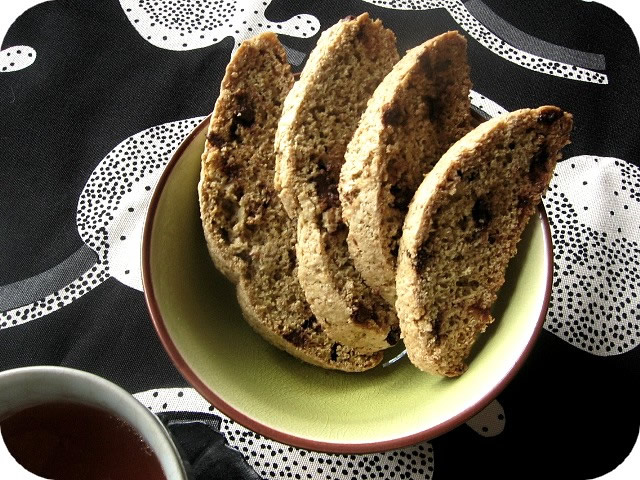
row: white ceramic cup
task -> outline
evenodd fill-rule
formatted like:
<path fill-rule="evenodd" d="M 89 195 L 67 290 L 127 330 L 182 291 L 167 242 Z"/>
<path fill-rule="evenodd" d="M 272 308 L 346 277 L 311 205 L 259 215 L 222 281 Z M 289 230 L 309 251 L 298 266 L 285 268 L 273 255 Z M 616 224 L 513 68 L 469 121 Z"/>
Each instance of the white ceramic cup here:
<path fill-rule="evenodd" d="M 157 458 L 167 480 L 188 480 L 178 452 L 169 434 L 160 420 L 125 390 L 103 378 L 80 370 L 54 366 L 34 366 L 14 369 L 0 372 L 0 419 L 29 407 L 50 402 L 71 402 L 99 408 L 126 422 L 138 433 L 151 449 Z"/>

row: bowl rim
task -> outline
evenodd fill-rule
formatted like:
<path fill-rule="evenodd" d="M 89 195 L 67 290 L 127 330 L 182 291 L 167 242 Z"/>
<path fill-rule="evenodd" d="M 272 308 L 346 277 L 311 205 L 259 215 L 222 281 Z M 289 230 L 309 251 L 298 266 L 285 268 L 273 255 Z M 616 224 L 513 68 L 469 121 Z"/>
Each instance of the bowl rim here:
<path fill-rule="evenodd" d="M 174 364 L 183 377 L 209 402 L 228 417 L 245 427 L 266 437 L 291 446 L 319 452 L 343 454 L 352 454 L 375 453 L 402 448 L 435 438 L 462 424 L 489 404 L 510 382 L 521 368 L 533 348 L 542 329 L 550 302 L 553 278 L 553 245 L 549 221 L 542 201 L 538 207 L 538 217 L 541 224 L 546 260 L 547 275 L 544 296 L 540 313 L 529 340 L 510 370 L 505 375 L 493 388 L 471 406 L 452 417 L 423 431 L 382 441 L 358 443 L 330 442 L 310 439 L 284 432 L 264 424 L 242 413 L 217 395 L 198 375 L 189 365 L 172 340 L 164 321 L 155 294 L 151 274 L 151 241 L 157 207 L 167 181 L 187 148 L 209 123 L 212 115 L 208 115 L 201 123 L 192 130 L 175 151 L 165 168 L 156 186 L 151 199 L 144 225 L 141 258 L 142 279 L 144 296 L 152 322 L 162 344 Z"/>

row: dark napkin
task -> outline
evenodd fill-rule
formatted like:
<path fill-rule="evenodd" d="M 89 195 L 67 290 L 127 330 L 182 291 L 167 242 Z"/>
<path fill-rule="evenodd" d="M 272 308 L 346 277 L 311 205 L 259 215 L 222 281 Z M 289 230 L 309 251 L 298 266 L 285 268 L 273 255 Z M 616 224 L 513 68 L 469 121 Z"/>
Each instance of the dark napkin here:
<path fill-rule="evenodd" d="M 239 452 L 229 446 L 225 437 L 219 430 L 221 419 L 214 415 L 191 413 L 178 413 L 162 413 L 157 415 L 169 431 L 184 463 L 185 469 L 190 480 L 260 480 L 260 478 Z"/>

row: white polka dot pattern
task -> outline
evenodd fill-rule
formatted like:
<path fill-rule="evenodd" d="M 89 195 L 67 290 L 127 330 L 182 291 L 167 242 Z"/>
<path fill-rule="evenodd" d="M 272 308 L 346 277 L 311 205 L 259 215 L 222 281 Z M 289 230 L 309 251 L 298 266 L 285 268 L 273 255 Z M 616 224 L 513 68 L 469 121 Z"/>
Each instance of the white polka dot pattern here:
<path fill-rule="evenodd" d="M 493 400 L 483 410 L 467 421 L 467 425 L 480 435 L 486 437 L 493 437 L 502 433 L 505 426 L 505 413 L 503 407 L 497 400 Z"/>
<path fill-rule="evenodd" d="M 156 47 L 172 50 L 183 51 L 211 46 L 230 36 L 234 38 L 234 51 L 244 40 L 262 32 L 269 31 L 296 37 L 312 37 L 319 31 L 320 23 L 314 16 L 303 14 L 298 15 L 284 22 L 272 22 L 265 18 L 264 13 L 271 1 L 201 0 L 159 0 L 155 2 L 140 0 L 119 0 L 129 20 L 141 36 Z"/>
<path fill-rule="evenodd" d="M 554 281 L 550 306 L 545 325 L 546 329 L 576 347 L 595 355 L 606 356 L 624 353 L 636 347 L 640 340 L 640 303 L 636 289 L 640 282 L 640 168 L 617 158 L 582 155 L 558 163 L 550 189 L 544 200 L 551 225 L 554 247 Z"/>
<path fill-rule="evenodd" d="M 3 329 L 16 326 L 42 317 L 71 303 L 107 279 L 109 276 L 103 264 L 98 263 L 89 270 L 75 280 L 71 282 L 63 288 L 30 304 L 26 305 L 0 313 L 0 330 Z"/>
<path fill-rule="evenodd" d="M 110 277 L 114 277 L 126 285 L 142 291 L 140 264 L 140 248 L 143 226 L 152 193 L 163 169 L 182 140 L 201 122 L 204 116 L 167 123 L 152 127 L 130 137 L 115 147 L 98 165 L 89 178 L 80 196 L 76 218 L 80 237 L 98 256 L 96 264 L 69 284 L 54 293 L 24 306 L 0 313 L 0 329 L 16 326 L 43 316 L 65 306 L 85 294 Z"/>
<path fill-rule="evenodd" d="M 507 112 L 505 109 L 496 103 L 475 91 L 471 90 L 469 96 L 472 105 L 480 110 L 484 113 L 489 117 L 493 117 Z"/>
<path fill-rule="evenodd" d="M 22 45 L 10 47 L 0 51 L 0 73 L 18 71 L 31 65 L 36 59 L 36 51 L 31 47 Z"/>
<path fill-rule="evenodd" d="M 99 164 L 89 178 L 78 200 L 77 221 L 78 231 L 83 241 L 98 254 L 99 259 L 109 274 L 130 287 L 142 291 L 140 264 L 140 248 L 143 226 L 151 196 L 164 167 L 182 140 L 201 122 L 203 116 L 169 123 L 152 127 L 128 138 L 113 149 Z"/>
<path fill-rule="evenodd" d="M 551 60 L 525 52 L 510 45 L 499 38 L 478 21 L 469 11 L 460 0 L 363 0 L 369 3 L 386 8 L 401 10 L 426 10 L 440 8 L 446 9 L 459 26 L 482 45 L 501 57 L 511 62 L 533 71 L 564 78 L 581 81 L 600 84 L 608 84 L 607 75 L 598 72 L 568 64 Z"/>
<path fill-rule="evenodd" d="M 292 447 L 266 438 L 243 427 L 227 417 L 212 406 L 192 388 L 166 388 L 137 393 L 134 396 L 153 413 L 180 411 L 212 413 L 222 419 L 220 430 L 230 445 L 242 453 L 246 460 L 262 478 L 291 478 L 307 480 L 398 479 L 421 479 L 428 480 L 432 478 L 434 467 L 434 457 L 432 445 L 426 442 L 410 447 L 377 454 L 357 455 L 345 455 L 318 453 Z"/>

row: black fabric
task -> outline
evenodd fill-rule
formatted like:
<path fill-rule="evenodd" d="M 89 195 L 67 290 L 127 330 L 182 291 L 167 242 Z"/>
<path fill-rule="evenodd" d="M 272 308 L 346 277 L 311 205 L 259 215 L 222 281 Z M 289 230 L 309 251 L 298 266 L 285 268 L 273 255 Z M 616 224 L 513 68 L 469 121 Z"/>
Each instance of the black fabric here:
<path fill-rule="evenodd" d="M 92 172 L 119 143 L 153 126 L 206 116 L 211 110 L 235 42 L 231 36 L 204 48 L 180 51 L 156 47 L 137 32 L 119 1 L 58 0 L 37 5 L 18 18 L 5 35 L 0 56 L 8 48 L 24 44 L 37 51 L 37 61 L 22 70 L 0 72 L 0 288 L 34 277 L 65 262 L 85 246 L 77 225 L 78 200 Z M 522 370 L 498 397 L 507 421 L 501 434 L 486 438 L 464 425 L 430 442 L 436 459 L 434 468 L 422 457 L 423 466 L 406 464 L 396 478 L 455 478 L 516 476 L 520 478 L 593 478 L 609 472 L 625 459 L 637 439 L 640 416 L 635 388 L 640 362 L 638 323 L 640 311 L 632 280 L 626 291 L 632 310 L 619 329 L 633 333 L 613 336 L 621 351 L 610 355 L 596 355 L 576 346 L 547 324 Z M 508 110 L 551 103 L 573 113 L 575 121 L 572 144 L 565 149 L 565 160 L 580 156 L 613 157 L 632 166 L 640 166 L 640 53 L 632 31 L 617 14 L 599 4 L 577 0 L 513 2 L 483 0 L 484 5 L 508 24 L 549 44 L 604 56 L 607 85 L 535 72 L 494 53 L 466 32 L 474 89 Z M 37 314 L 48 304 L 17 315 L 0 317 L 0 370 L 40 364 L 69 366 L 96 373 L 137 394 L 155 389 L 189 387 L 167 356 L 150 322 L 142 292 L 111 276 L 86 289 L 72 303 Z M 307 478 L 306 453 L 291 449 L 289 462 L 263 474 L 255 458 L 265 454 L 258 440 L 237 455 L 226 443 L 221 423 L 207 422 L 186 409 L 163 416 L 195 478 L 254 478 L 270 476 Z M 355 0 L 290 2 L 275 0 L 266 4 L 265 17 L 279 23 L 304 12 L 317 18 L 323 31 L 344 16 L 368 11 L 396 33 L 401 53 L 436 34 L 461 27 L 445 8 L 426 9 L 427 1 L 411 3 L 422 8 L 400 10 Z M 389 478 L 389 457 L 382 455 L 363 460 L 351 459 L 354 467 L 327 468 L 326 478 Z M 283 44 L 307 57 L 319 36 L 300 37 L 281 35 Z M 638 237 L 623 239 L 629 254 L 622 262 L 637 264 Z M 625 193 L 637 203 L 640 185 L 632 180 Z M 6 288 L 5 311 L 16 307 Z M 37 283 L 37 292 L 48 286 Z M 613 202 L 619 191 L 609 193 Z"/>

